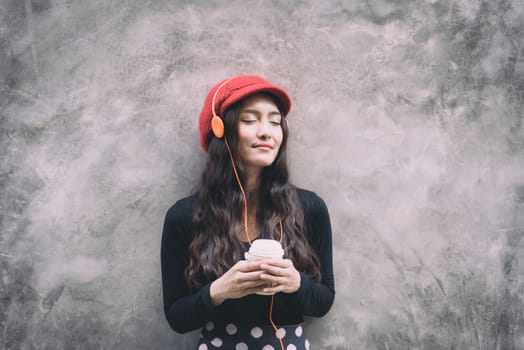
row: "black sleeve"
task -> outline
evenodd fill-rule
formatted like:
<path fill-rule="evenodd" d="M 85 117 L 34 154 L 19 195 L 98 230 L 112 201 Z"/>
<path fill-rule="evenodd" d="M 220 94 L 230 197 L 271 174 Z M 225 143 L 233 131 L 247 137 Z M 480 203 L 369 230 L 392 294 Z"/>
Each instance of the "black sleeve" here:
<path fill-rule="evenodd" d="M 301 272 L 301 284 L 297 295 L 300 306 L 304 315 L 320 317 L 326 314 L 330 309 L 333 303 L 335 295 L 335 291 L 332 256 L 332 234 L 330 220 L 328 210 L 324 201 L 313 192 L 303 190 L 299 192 L 303 204 L 306 224 L 310 243 L 317 254 L 320 262 L 321 274 L 321 282 L 314 282 L 307 274 Z"/>
<path fill-rule="evenodd" d="M 210 317 L 215 308 L 211 302 L 209 290 L 210 284 L 205 285 L 194 293 L 190 293 L 185 277 L 184 271 L 188 264 L 189 260 L 188 248 L 192 238 L 191 225 L 191 201 L 187 198 L 176 202 L 167 212 L 162 233 L 161 248 L 161 262 L 164 311 L 168 322 L 172 329 L 177 332 L 182 333 L 201 328 Z"/>

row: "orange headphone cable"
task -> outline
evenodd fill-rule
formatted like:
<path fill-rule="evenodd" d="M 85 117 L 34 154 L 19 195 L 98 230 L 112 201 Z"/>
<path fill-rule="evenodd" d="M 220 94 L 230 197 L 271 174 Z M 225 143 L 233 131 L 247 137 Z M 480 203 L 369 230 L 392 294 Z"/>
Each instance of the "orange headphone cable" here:
<path fill-rule="evenodd" d="M 271 300 L 269 315 L 269 319 L 272 326 L 275 332 L 275 334 L 279 340 L 281 347 L 282 350 L 286 350 L 284 348 L 283 340 L 282 342 L 282 337 L 279 335 L 277 326 L 276 325 L 273 320 L 272 315 L 273 308 L 274 302 L 274 295 L 272 295 Z M 279 221 L 280 231 L 280 242 L 282 242 L 283 232 L 282 220 Z"/>
<path fill-rule="evenodd" d="M 225 144 L 230 156 L 231 161 L 233 169 L 235 176 L 243 197 L 244 205 L 243 209 L 244 223 L 244 227 L 248 243 L 251 245 L 251 242 L 248 231 L 248 215 L 247 198 L 239 177 L 234 160 L 232 154 L 230 147 L 227 141 L 227 138 L 224 137 Z"/>
<path fill-rule="evenodd" d="M 241 183 L 240 179 L 232 154 L 231 150 L 226 137 L 224 137 L 225 144 L 229 154 L 235 176 L 243 197 L 244 207 L 243 205 L 244 227 L 245 231 L 247 240 L 250 246 L 252 245 L 249 235 L 248 230 L 248 213 L 247 198 L 243 187 Z M 272 318 L 272 314 L 274 302 L 274 295 L 272 295 L 269 313 L 269 319 L 271 324 L 280 343 L 282 350 L 285 350 L 281 335 L 279 337 L 278 329 Z M 280 243 L 282 243 L 283 235 L 283 227 L 281 219 L 279 222 L 280 234 Z M 213 114 L 216 116 L 214 109 L 214 103 L 216 95 L 216 92 L 213 97 L 212 105 L 213 109 Z M 217 91 L 227 82 L 227 81 L 220 85 Z"/>
<path fill-rule="evenodd" d="M 283 336 L 282 335 L 278 333 L 278 329 L 272 318 L 272 314 L 274 302 L 274 295 L 271 296 L 271 301 L 269 315 L 270 316 L 269 319 L 272 326 L 275 332 L 276 337 L 278 338 L 280 343 L 281 347 L 282 350 L 285 350 L 284 345 L 282 339 Z"/>
<path fill-rule="evenodd" d="M 225 144 L 230 156 L 234 173 L 238 184 L 242 194 L 244 201 L 244 223 L 246 235 L 249 244 L 251 245 L 251 241 L 249 237 L 248 231 L 247 212 L 248 208 L 247 207 L 247 199 L 236 168 L 230 147 L 227 141 L 227 138 L 224 137 Z M 269 313 L 269 320 L 274 330 L 276 335 L 279 340 L 282 350 L 285 350 L 282 338 L 278 333 L 278 329 L 272 318 L 272 314 L 274 302 L 274 295 L 271 296 L 271 301 Z M 280 234 L 280 241 L 282 244 L 283 234 L 283 227 L 281 219 L 279 222 Z"/>

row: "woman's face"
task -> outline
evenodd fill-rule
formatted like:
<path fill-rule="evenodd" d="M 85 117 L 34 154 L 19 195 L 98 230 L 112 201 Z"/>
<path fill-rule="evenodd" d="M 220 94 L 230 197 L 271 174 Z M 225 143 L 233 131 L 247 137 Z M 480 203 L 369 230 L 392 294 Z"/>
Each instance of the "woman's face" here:
<path fill-rule="evenodd" d="M 277 106 L 271 98 L 263 94 L 255 94 L 245 99 L 240 107 L 240 111 L 238 127 L 238 138 L 239 156 L 245 168 L 250 168 L 253 170 L 257 168 L 262 168 L 271 165 L 277 157 L 283 138 L 283 131 L 281 126 L 282 116 Z"/>

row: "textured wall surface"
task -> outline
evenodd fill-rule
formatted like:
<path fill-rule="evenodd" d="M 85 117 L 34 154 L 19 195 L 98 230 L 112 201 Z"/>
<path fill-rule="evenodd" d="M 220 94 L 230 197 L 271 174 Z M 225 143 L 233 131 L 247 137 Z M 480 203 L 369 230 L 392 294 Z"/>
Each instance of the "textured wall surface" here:
<path fill-rule="evenodd" d="M 0 349 L 190 349 L 198 333 L 179 335 L 169 329 L 162 312 L 159 255 L 160 235 L 165 212 L 174 200 L 191 192 L 206 157 L 198 144 L 197 116 L 209 87 L 230 74 L 257 73 L 288 89 L 295 103 L 290 116 L 292 181 L 321 195 L 329 205 L 334 230 L 337 295 L 334 307 L 325 319 L 309 321 L 310 342 L 318 349 L 524 349 L 524 3 L 520 0 L 427 0 L 283 1 L 1 0 L 0 13 Z"/>

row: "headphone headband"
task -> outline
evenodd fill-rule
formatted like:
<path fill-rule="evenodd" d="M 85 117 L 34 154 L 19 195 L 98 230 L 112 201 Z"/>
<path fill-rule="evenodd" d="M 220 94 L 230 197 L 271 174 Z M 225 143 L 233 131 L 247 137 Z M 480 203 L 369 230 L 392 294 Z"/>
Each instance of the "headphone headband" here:
<path fill-rule="evenodd" d="M 218 138 L 222 138 L 224 134 L 224 125 L 222 119 L 216 114 L 215 107 L 215 103 L 217 95 L 221 88 L 225 86 L 231 79 L 229 79 L 220 84 L 219 86 L 216 90 L 213 95 L 211 106 L 212 114 L 213 116 L 211 120 L 211 128 L 214 135 Z"/>
<path fill-rule="evenodd" d="M 214 117 L 218 117 L 215 110 L 215 104 L 216 98 L 219 92 L 231 79 L 229 79 L 220 84 L 216 90 L 213 95 L 211 107 L 212 109 L 212 113 Z"/>

